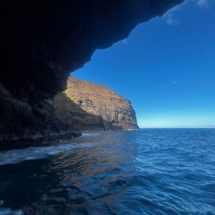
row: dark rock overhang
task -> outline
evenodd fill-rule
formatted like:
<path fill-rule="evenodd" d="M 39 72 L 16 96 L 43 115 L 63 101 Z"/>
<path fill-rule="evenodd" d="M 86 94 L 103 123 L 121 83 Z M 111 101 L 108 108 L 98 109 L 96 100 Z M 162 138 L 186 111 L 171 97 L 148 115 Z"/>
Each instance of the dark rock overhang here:
<path fill-rule="evenodd" d="M 182 0 L 61 0 L 47 0 L 43 1 L 33 0 L 29 1 L 25 0 L 2 0 L 0 4 L 1 12 L 1 39 L 0 43 L 1 49 L 1 83 L 7 88 L 15 93 L 18 86 L 26 81 L 31 83 L 39 90 L 46 93 L 56 94 L 60 90 L 65 88 L 69 73 L 74 71 L 81 67 L 90 60 L 93 53 L 96 49 L 103 49 L 109 47 L 114 43 L 127 37 L 135 26 L 140 23 L 145 22 L 154 17 L 163 15 L 169 9 L 184 1 Z"/>
<path fill-rule="evenodd" d="M 44 122 L 46 118 L 43 114 L 49 115 L 46 107 L 47 102 L 51 101 L 56 93 L 66 88 L 67 79 L 70 73 L 82 67 L 86 62 L 90 61 L 93 52 L 97 49 L 103 49 L 109 47 L 114 43 L 128 37 L 133 28 L 140 23 L 145 22 L 154 17 L 161 16 L 171 8 L 183 2 L 183 0 L 47 0 L 43 1 L 33 0 L 1 0 L 0 5 L 1 26 L 0 43 L 1 54 L 0 59 L 0 118 L 1 122 L 0 129 L 0 140 L 4 140 L 1 135 L 7 133 L 11 125 L 23 126 L 19 124 L 26 120 L 26 115 L 22 117 L 19 113 L 24 106 L 28 111 L 28 115 L 32 113 L 32 118 L 39 118 L 45 130 L 45 126 Z M 30 126 L 24 123 L 25 127 L 23 131 Z M 30 134 L 33 127 L 26 132 Z M 38 127 L 38 133 L 42 132 Z"/>

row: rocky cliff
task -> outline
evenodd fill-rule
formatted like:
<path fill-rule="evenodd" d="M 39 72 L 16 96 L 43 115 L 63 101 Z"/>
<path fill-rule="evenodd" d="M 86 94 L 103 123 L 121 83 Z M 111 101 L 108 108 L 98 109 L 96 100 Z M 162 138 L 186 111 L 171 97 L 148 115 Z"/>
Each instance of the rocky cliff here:
<path fill-rule="evenodd" d="M 115 92 L 108 87 L 100 84 L 96 84 L 88 81 L 78 79 L 70 75 L 67 82 L 67 90 L 63 92 L 58 93 L 55 98 L 54 101 L 56 116 L 63 121 L 72 125 L 76 128 L 83 130 L 105 130 L 138 129 L 135 112 L 131 105 L 131 102 Z"/>
<path fill-rule="evenodd" d="M 182 0 L 71 0 L 48 0 L 44 1 L 32 0 L 0 0 L 0 24 L 1 28 L 0 41 L 1 54 L 0 61 L 0 143 L 23 141 L 32 142 L 32 141 L 51 140 L 65 136 L 69 137 L 79 135 L 78 131 L 74 130 L 72 126 L 64 123 L 56 118 L 54 114 L 53 101 L 54 96 L 60 91 L 64 91 L 70 73 L 81 67 L 90 60 L 93 53 L 96 49 L 104 49 L 121 40 L 127 37 L 135 26 L 140 23 L 149 21 L 152 17 L 161 16 L 169 9 L 184 1 Z"/>

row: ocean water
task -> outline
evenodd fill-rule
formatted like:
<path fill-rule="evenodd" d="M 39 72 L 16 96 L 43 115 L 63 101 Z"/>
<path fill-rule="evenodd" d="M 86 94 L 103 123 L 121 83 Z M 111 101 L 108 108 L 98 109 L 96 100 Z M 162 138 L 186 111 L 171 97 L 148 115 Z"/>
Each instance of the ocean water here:
<path fill-rule="evenodd" d="M 0 152 L 0 215 L 40 215 L 64 214 L 73 215 L 83 214 L 90 215 L 104 215 L 108 214 L 119 215 L 152 215 L 187 214 L 210 215 L 215 214 L 215 129 L 141 129 L 137 131 L 113 131 L 86 133 L 81 137 L 65 143 L 58 143 L 51 146 L 35 147 L 24 149 L 4 151 Z"/>

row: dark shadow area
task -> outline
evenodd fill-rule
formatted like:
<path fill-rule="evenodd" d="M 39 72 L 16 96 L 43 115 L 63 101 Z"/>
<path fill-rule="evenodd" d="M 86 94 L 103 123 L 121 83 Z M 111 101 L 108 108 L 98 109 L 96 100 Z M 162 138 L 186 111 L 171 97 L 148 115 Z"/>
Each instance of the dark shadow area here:
<path fill-rule="evenodd" d="M 68 97 L 65 92 L 59 92 L 55 98 L 54 103 L 56 116 L 63 121 L 75 127 L 73 128 L 79 129 L 83 131 L 91 131 L 98 130 L 96 131 L 103 130 L 108 130 L 107 128 L 111 130 L 120 130 L 124 129 L 120 126 L 114 126 L 108 121 L 103 118 L 98 110 L 98 108 L 91 103 L 85 105 L 88 105 L 91 110 L 94 109 L 95 113 L 97 113 L 98 114 L 92 114 L 82 109 L 81 107 L 82 101 L 77 104 Z M 105 123 L 106 124 L 110 125 L 108 127 L 105 127 Z"/>
<path fill-rule="evenodd" d="M 38 1 L 28 1 L 2 0 L 0 4 L 1 24 L 1 36 L 0 45 L 1 49 L 0 68 L 1 73 L 0 88 L 0 144 L 5 143 L 9 144 L 12 142 L 31 142 L 52 141 L 57 139 L 68 138 L 81 135 L 79 131 L 74 132 L 72 127 L 57 120 L 53 114 L 51 103 L 55 95 L 60 91 L 66 89 L 66 82 L 70 73 L 82 67 L 85 63 L 90 61 L 92 55 L 96 49 L 102 49 L 110 47 L 114 43 L 122 40 L 127 37 L 137 24 L 147 21 L 156 16 L 161 16 L 167 12 L 167 10 L 184 1 L 183 0 L 141 1 L 120 0 L 88 1 L 84 0 L 76 1 L 58 1 L 48 0 L 42 3 Z"/>
<path fill-rule="evenodd" d="M 30 92 L 27 90 L 23 90 L 23 94 L 27 93 L 26 94 L 25 98 L 21 101 L 13 97 L 10 93 L 4 86 L 0 84 L 0 150 L 3 150 L 17 148 L 25 148 L 36 145 L 40 145 L 44 142 L 58 141 L 61 139 L 71 139 L 69 138 L 80 136 L 81 132 L 75 129 L 71 126 L 61 121 L 55 116 L 54 111 L 53 103 L 51 99 L 38 94 L 37 101 L 33 102 L 28 94 Z"/>
<path fill-rule="evenodd" d="M 0 195 L 4 202 L 2 206 L 6 208 L 10 208 L 13 210 L 17 210 L 24 206 L 24 205 L 28 204 L 32 202 L 38 202 L 43 192 L 45 192 L 49 186 L 57 186 L 59 178 L 55 172 L 47 172 L 45 168 L 49 167 L 53 165 L 51 160 L 47 159 L 42 159 L 38 160 L 25 161 L 21 163 L 1 166 L 0 165 L 0 170 L 1 174 L 0 179 Z M 53 180 L 50 182 L 50 178 Z"/>
<path fill-rule="evenodd" d="M 109 198 L 110 195 L 117 195 L 118 192 L 129 186 L 124 179 L 119 179 L 119 176 L 125 176 L 129 173 L 121 168 L 131 162 L 131 156 L 137 151 L 131 144 L 128 151 L 127 144 L 132 133 L 121 131 L 114 132 L 98 132 L 96 136 L 91 136 L 78 138 L 79 144 L 75 145 L 76 141 L 75 139 L 68 144 L 70 146 L 72 145 L 76 147 L 43 159 L 26 161 L 20 163 L 0 166 L 0 200 L 4 201 L 0 208 L 10 208 L 12 211 L 20 209 L 27 215 L 33 215 L 38 214 L 42 215 L 63 214 L 93 214 L 91 210 L 105 212 L 102 214 L 112 214 L 109 204 L 114 200 Z M 106 203 L 102 204 L 103 199 Z M 53 147 L 47 147 L 51 150 Z M 86 137 L 88 143 L 86 145 Z"/>

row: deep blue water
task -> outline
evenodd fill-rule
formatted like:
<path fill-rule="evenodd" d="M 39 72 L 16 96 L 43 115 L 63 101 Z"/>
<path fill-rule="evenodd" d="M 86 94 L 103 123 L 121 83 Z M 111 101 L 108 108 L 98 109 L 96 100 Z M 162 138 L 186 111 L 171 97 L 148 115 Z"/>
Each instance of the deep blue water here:
<path fill-rule="evenodd" d="M 84 136 L 63 144 L 59 143 L 52 146 L 5 151 L 0 153 L 0 215 L 10 214 L 65 214 L 71 215 L 75 214 L 104 215 L 108 214 L 129 215 L 141 214 L 145 215 L 194 214 L 215 214 L 215 129 L 142 129 L 138 131 L 120 131 L 89 133 L 84 134 Z"/>

